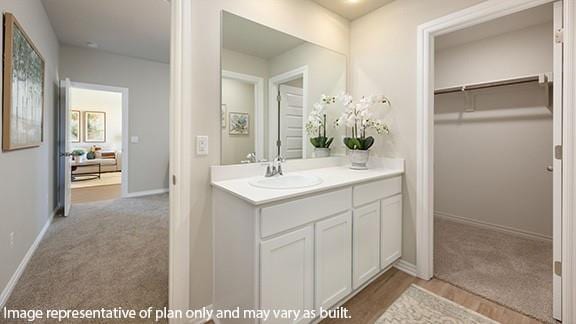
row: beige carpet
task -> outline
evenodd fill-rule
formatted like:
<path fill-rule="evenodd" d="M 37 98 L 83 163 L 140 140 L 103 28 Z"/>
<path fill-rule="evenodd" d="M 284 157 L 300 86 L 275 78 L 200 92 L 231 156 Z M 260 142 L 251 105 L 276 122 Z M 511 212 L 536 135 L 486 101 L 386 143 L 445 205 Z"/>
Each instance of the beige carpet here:
<path fill-rule="evenodd" d="M 125 309 L 161 308 L 168 305 L 168 275 L 169 213 L 168 194 L 162 195 L 73 205 L 70 218 L 57 218 L 49 229 L 8 301 L 6 306 L 10 309 L 92 309 L 121 307 Z M 110 323 L 111 321 L 84 321 L 73 321 L 73 323 Z M 133 323 L 145 323 L 150 321 L 137 320 Z M 44 321 L 37 321 L 33 323 L 48 323 Z M 0 311 L 0 323 L 3 317 Z"/>
<path fill-rule="evenodd" d="M 394 302 L 376 322 L 375 324 L 396 324 L 401 323 L 420 324 L 452 323 L 457 324 L 495 324 L 498 323 L 482 315 L 472 311 L 464 307 L 415 285 L 412 285 Z"/>
<path fill-rule="evenodd" d="M 436 277 L 474 293 L 545 322 L 552 322 L 552 242 L 543 240 L 529 239 L 514 235 L 463 224 L 436 218 L 435 225 L 435 271 Z"/>

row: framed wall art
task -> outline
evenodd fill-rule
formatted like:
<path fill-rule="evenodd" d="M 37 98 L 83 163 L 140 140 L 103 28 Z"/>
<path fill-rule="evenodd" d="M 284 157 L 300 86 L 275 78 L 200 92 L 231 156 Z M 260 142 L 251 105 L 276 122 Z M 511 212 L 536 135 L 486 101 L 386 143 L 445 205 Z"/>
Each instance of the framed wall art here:
<path fill-rule="evenodd" d="M 43 140 L 44 106 L 44 79 L 45 71 L 44 60 L 39 51 L 12 14 L 4 12 L 3 77 L 3 119 L 2 146 L 3 152 L 40 146 Z"/>
<path fill-rule="evenodd" d="M 229 135 L 249 135 L 249 117 L 248 113 L 231 112 L 229 115 Z"/>
<path fill-rule="evenodd" d="M 81 112 L 77 110 L 71 110 L 70 113 L 70 121 L 69 119 L 70 127 L 70 131 L 69 138 L 71 143 L 80 143 L 81 139 Z"/>
<path fill-rule="evenodd" d="M 102 143 L 106 142 L 106 112 L 98 112 L 86 111 L 84 117 L 84 142 L 89 143 Z"/>

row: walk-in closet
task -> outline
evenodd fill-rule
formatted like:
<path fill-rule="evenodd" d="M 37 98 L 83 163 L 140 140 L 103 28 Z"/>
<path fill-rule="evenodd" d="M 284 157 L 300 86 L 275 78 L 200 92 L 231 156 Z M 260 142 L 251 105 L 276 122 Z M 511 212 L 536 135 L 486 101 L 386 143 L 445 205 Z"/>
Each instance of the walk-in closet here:
<path fill-rule="evenodd" d="M 554 127 L 555 33 L 554 4 L 548 4 L 438 37 L 435 44 L 434 209 L 435 223 L 434 273 L 437 278 L 545 322 L 553 322 L 554 167 Z"/>

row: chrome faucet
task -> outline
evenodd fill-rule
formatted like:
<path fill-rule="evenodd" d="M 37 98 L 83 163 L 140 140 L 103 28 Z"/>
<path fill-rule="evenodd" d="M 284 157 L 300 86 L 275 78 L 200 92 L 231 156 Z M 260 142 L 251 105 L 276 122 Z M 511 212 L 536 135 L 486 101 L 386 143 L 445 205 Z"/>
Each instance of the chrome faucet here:
<path fill-rule="evenodd" d="M 267 165 L 265 177 L 268 177 L 279 176 L 283 175 L 282 165 L 285 161 L 285 159 L 279 155 L 271 162 Z"/>

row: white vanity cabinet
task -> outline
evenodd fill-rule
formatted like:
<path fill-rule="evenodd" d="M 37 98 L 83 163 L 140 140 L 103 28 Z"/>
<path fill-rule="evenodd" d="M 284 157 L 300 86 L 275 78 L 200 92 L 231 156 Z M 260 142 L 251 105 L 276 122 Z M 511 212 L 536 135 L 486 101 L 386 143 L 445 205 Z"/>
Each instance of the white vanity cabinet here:
<path fill-rule="evenodd" d="M 351 293 L 352 289 L 351 275 L 352 269 L 352 215 L 349 211 L 344 213 L 319 222 L 315 224 L 315 281 L 316 310 L 322 308 L 327 309 L 332 307 L 339 301 Z"/>
<path fill-rule="evenodd" d="M 309 225 L 301 229 L 264 241 L 260 245 L 261 268 L 260 289 L 261 309 L 291 309 L 298 310 L 313 309 L 314 289 L 314 243 L 313 226 Z M 270 319 L 269 323 L 283 322 Z"/>
<path fill-rule="evenodd" d="M 380 249 L 381 254 L 380 259 L 380 269 L 385 269 L 401 257 L 402 239 L 401 231 L 396 230 L 402 227 L 402 195 L 396 195 L 382 200 L 380 210 L 381 214 Z"/>
<path fill-rule="evenodd" d="M 360 287 L 380 271 L 380 224 L 381 220 L 380 209 L 380 202 L 377 201 L 363 207 L 355 208 L 353 212 L 354 216 L 353 224 L 354 228 L 353 239 L 353 251 L 354 255 L 353 270 L 353 285 L 355 290 Z"/>
<path fill-rule="evenodd" d="M 260 309 L 315 310 L 333 308 L 351 297 L 401 257 L 402 213 L 401 176 L 397 176 L 359 182 L 302 195 L 294 196 L 260 204 L 243 198 L 240 194 L 214 186 L 213 195 L 214 229 L 214 309 Z M 272 318 L 266 321 L 254 319 L 230 320 L 219 320 L 222 323 L 294 323 L 289 319 Z M 295 323 L 309 323 L 314 319 L 300 319 Z"/>

